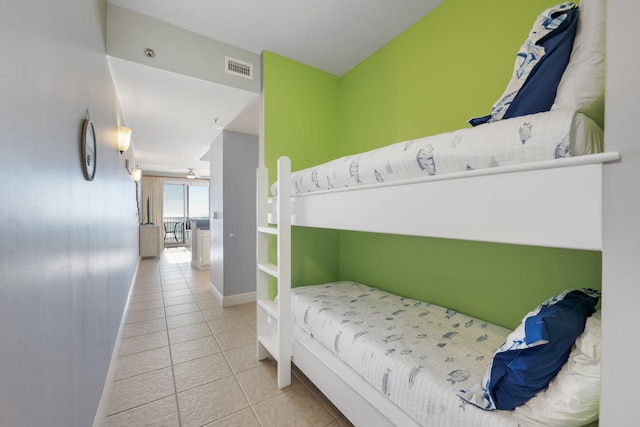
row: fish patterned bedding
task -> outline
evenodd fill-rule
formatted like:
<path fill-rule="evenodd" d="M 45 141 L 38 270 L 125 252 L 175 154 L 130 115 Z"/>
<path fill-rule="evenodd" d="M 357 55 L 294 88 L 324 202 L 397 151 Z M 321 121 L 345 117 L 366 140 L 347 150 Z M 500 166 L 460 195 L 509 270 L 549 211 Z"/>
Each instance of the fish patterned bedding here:
<path fill-rule="evenodd" d="M 292 173 L 291 194 L 295 195 L 318 191 L 423 177 L 427 176 L 524 163 L 595 153 L 603 151 L 603 132 L 595 122 L 582 114 L 564 110 L 555 110 L 498 121 L 456 131 L 402 142 L 363 153 L 348 156 Z M 271 186 L 271 193 L 276 195 L 276 183 Z"/>
<path fill-rule="evenodd" d="M 305 286 L 292 289 L 292 322 L 315 340 L 321 343 L 412 418 L 421 425 L 519 426 L 524 424 L 514 418 L 511 411 L 484 411 L 463 401 L 455 394 L 463 387 L 480 382 L 494 353 L 503 343 L 511 330 L 467 316 L 439 306 L 398 296 L 356 282 L 338 282 L 323 285 Z"/>

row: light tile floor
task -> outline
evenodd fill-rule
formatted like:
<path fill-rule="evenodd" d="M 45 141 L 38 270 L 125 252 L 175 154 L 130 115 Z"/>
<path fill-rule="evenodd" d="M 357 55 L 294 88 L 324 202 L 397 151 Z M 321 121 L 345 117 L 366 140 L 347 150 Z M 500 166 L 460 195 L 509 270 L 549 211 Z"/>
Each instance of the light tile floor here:
<path fill-rule="evenodd" d="M 352 426 L 326 397 L 295 368 L 291 386 L 281 390 L 276 387 L 276 365 L 272 360 L 256 361 L 255 326 L 256 307 L 254 303 L 222 308 L 209 289 L 209 272 L 192 269 L 190 265 L 191 253 L 185 248 L 164 249 L 160 259 L 142 259 L 126 318 L 105 426 L 301 426 Z"/>

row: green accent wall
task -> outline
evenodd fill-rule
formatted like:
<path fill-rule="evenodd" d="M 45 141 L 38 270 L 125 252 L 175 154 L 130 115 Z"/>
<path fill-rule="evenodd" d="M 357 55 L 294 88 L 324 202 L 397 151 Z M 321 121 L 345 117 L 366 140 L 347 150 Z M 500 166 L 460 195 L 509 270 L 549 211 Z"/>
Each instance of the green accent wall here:
<path fill-rule="evenodd" d="M 338 151 L 339 144 L 338 125 L 339 113 L 337 108 L 339 93 L 339 78 L 330 74 L 265 50 L 263 58 L 264 130 L 264 150 L 265 164 L 269 170 L 269 181 L 275 183 L 277 158 L 288 155 L 292 160 L 292 170 L 299 170 L 333 159 Z"/>
<path fill-rule="evenodd" d="M 565 289 L 587 287 L 600 288 L 601 265 L 601 254 L 597 252 L 478 242 L 354 232 L 340 232 L 340 280 L 356 280 L 401 295 L 427 301 L 514 329 L 526 313 L 551 296 Z"/>
<path fill-rule="evenodd" d="M 338 130 L 338 77 L 318 70 L 265 50 L 263 54 L 264 135 L 264 152 L 265 164 L 269 170 L 269 183 L 276 182 L 277 159 L 285 155 L 291 157 L 293 170 L 301 169 L 330 160 L 335 157 L 339 145 Z M 328 282 L 338 280 L 339 265 L 338 250 L 339 231 L 298 227 L 293 227 L 292 232 L 292 285 L 297 286 Z M 277 242 L 274 236 L 270 241 L 270 262 L 276 263 L 275 255 Z M 270 297 L 275 295 L 275 280 L 270 282 Z"/>
<path fill-rule="evenodd" d="M 340 78 L 330 75 L 271 53 L 264 55 L 265 131 L 265 160 L 270 170 L 275 170 L 275 158 L 289 154 L 295 171 L 339 157 L 410 139 L 466 127 L 467 118 L 489 114 L 492 105 L 502 93 L 510 77 L 516 54 L 538 14 L 558 1 L 540 0 L 515 3 L 511 0 L 446 0 L 443 4 Z M 313 283 L 313 279 L 336 277 L 341 280 L 356 280 L 400 294 L 430 301 L 509 327 L 515 327 L 526 312 L 557 292 L 573 287 L 601 287 L 601 252 L 595 252 L 377 234 L 300 229 L 294 230 L 294 282 Z"/>
<path fill-rule="evenodd" d="M 414 138 L 446 132 L 469 126 L 466 122 L 469 118 L 489 114 L 492 105 L 502 94 L 511 76 L 516 54 L 539 13 L 548 7 L 557 4 L 557 0 L 514 1 L 510 0 L 448 0 L 340 78 L 340 156 L 356 153 Z"/>

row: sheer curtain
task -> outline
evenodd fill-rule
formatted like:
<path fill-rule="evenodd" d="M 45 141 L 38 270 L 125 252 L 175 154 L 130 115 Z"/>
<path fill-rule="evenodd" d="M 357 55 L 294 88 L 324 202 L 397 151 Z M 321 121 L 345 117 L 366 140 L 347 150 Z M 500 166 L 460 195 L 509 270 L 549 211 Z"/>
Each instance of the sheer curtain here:
<path fill-rule="evenodd" d="M 163 206 L 164 184 L 164 178 L 158 177 L 147 177 L 143 176 L 141 180 L 142 184 L 142 224 L 150 222 L 160 227 L 160 237 L 162 236 L 163 224 Z M 159 237 L 159 241 L 162 247 L 163 239 Z"/>

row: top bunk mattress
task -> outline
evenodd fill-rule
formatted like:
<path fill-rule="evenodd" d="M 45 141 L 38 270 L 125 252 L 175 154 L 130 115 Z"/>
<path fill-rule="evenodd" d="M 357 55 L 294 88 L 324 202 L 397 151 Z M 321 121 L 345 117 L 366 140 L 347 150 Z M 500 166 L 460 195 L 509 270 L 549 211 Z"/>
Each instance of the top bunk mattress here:
<path fill-rule="evenodd" d="M 495 352 L 504 342 L 511 330 L 432 304 L 398 296 L 356 282 L 338 282 L 321 285 L 292 288 L 292 321 L 306 334 L 323 345 L 418 423 L 427 426 L 443 425 L 512 426 L 524 425 L 522 421 L 516 419 L 511 411 L 485 411 L 463 401 L 456 393 L 462 388 L 480 382 Z"/>
<path fill-rule="evenodd" d="M 604 132 L 594 121 L 580 113 L 564 110 L 555 110 L 503 120 L 432 136 L 402 142 L 363 153 L 346 156 L 329 162 L 292 173 L 291 192 L 293 196 L 320 191 L 415 178 L 547 160 L 603 152 Z M 271 194 L 277 195 L 277 182 L 271 186 Z"/>

